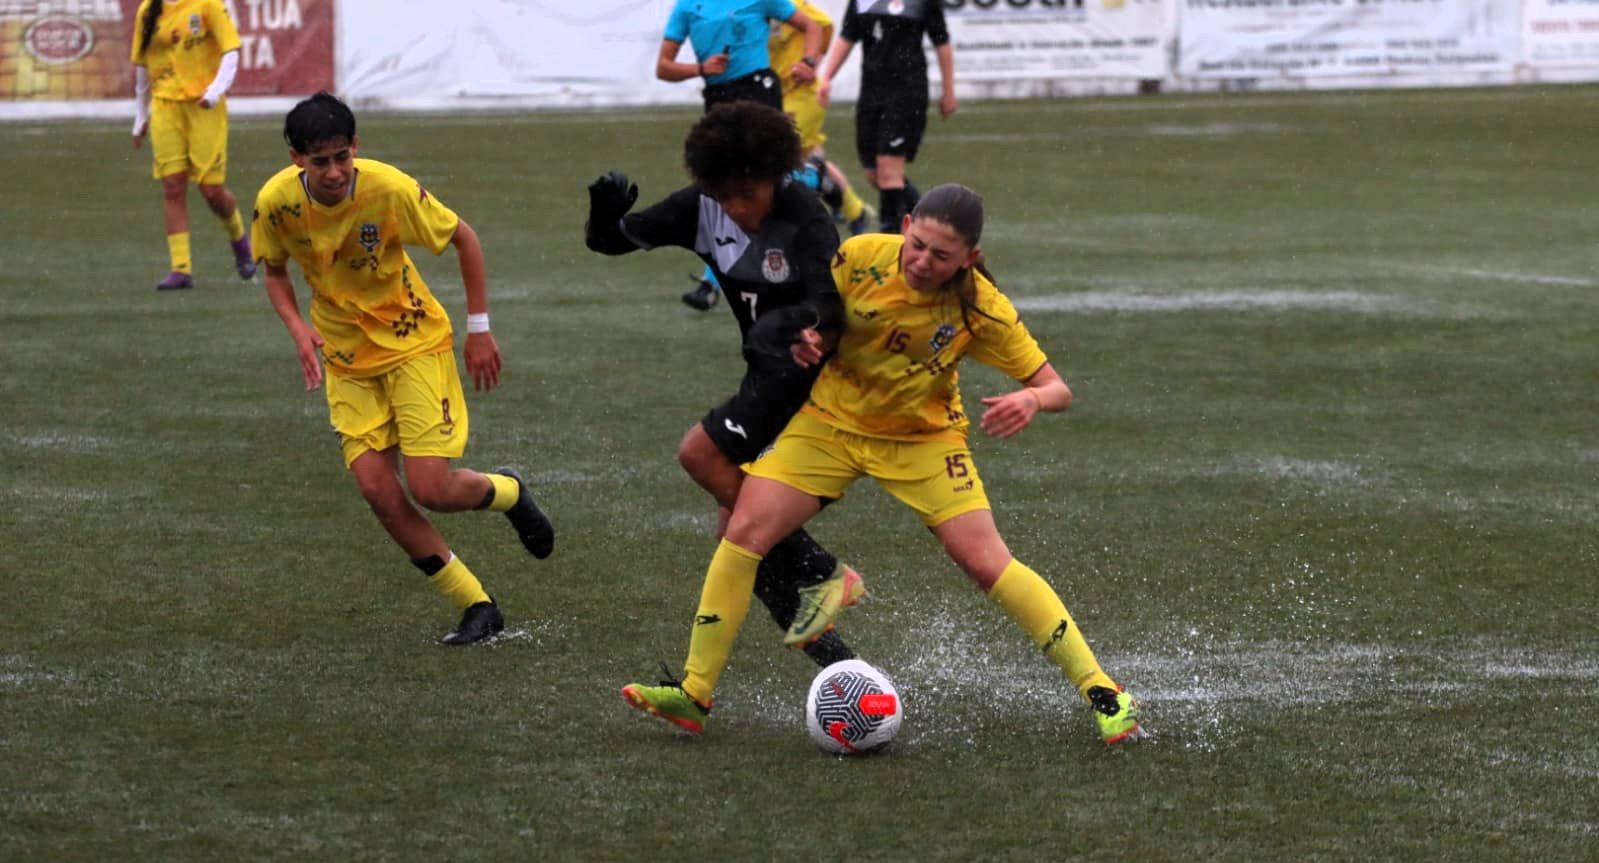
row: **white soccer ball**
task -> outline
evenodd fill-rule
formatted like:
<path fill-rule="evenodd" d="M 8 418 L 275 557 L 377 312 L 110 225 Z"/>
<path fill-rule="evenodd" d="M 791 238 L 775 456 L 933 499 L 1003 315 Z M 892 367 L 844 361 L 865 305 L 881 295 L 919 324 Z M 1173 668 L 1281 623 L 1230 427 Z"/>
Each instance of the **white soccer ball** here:
<path fill-rule="evenodd" d="M 891 679 L 871 665 L 856 658 L 829 665 L 817 674 L 810 688 L 806 708 L 807 728 L 814 741 L 826 752 L 842 756 L 877 752 L 890 744 L 899 730 L 903 715 L 902 704 Z"/>

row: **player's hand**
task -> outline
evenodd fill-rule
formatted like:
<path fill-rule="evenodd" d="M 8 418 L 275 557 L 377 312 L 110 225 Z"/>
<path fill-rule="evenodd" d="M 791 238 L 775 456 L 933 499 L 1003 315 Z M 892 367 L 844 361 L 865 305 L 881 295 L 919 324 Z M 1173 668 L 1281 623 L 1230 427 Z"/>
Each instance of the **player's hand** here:
<path fill-rule="evenodd" d="M 206 96 L 202 96 L 198 101 L 199 106 L 203 109 L 211 109 L 215 104 L 213 100 Z"/>
<path fill-rule="evenodd" d="M 132 148 L 136 150 L 140 149 L 146 135 L 148 128 L 148 121 L 136 125 L 132 132 Z"/>
<path fill-rule="evenodd" d="M 711 56 L 704 61 L 701 65 L 705 77 L 717 76 L 725 73 L 729 65 L 729 55 L 725 51 Z"/>
<path fill-rule="evenodd" d="M 982 397 L 981 402 L 986 408 L 980 422 L 981 428 L 990 436 L 1008 438 L 1026 428 L 1041 409 L 1041 403 L 1029 389 L 1025 388 L 1000 396 Z"/>
<path fill-rule="evenodd" d="M 626 174 L 614 170 L 597 178 L 588 185 L 590 200 L 590 218 L 616 219 L 626 214 L 636 201 L 639 193 L 638 187 L 630 181 Z"/>
<path fill-rule="evenodd" d="M 812 65 L 802 62 L 796 62 L 790 70 L 792 78 L 801 83 L 808 83 L 816 80 L 816 70 Z"/>
<path fill-rule="evenodd" d="M 947 118 L 956 113 L 958 106 L 958 102 L 953 92 L 942 94 L 939 104 L 941 116 Z"/>
<path fill-rule="evenodd" d="M 316 389 L 322 382 L 321 349 L 324 345 L 324 340 L 316 331 L 303 325 L 290 332 L 295 342 L 306 390 L 311 391 Z"/>
<path fill-rule="evenodd" d="M 498 385 L 502 364 L 500 352 L 491 332 L 468 333 L 466 339 L 464 354 L 466 367 L 473 380 L 475 391 L 490 391 Z"/>
<path fill-rule="evenodd" d="M 823 346 L 823 340 L 821 334 L 813 328 L 805 328 L 798 333 L 797 340 L 790 345 L 790 352 L 796 364 L 803 368 L 808 368 L 820 363 L 824 355 Z"/>
<path fill-rule="evenodd" d="M 818 78 L 816 96 L 818 105 L 825 109 L 829 107 L 832 81 L 827 78 Z"/>

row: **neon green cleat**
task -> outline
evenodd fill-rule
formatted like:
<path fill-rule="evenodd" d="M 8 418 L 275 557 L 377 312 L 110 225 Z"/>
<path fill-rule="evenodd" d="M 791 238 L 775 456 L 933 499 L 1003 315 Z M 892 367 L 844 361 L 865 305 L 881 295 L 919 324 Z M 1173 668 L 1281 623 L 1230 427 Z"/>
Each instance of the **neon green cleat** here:
<path fill-rule="evenodd" d="M 703 733 L 710 708 L 702 706 L 684 691 L 679 683 L 668 682 L 657 686 L 649 686 L 635 683 L 624 686 L 621 691 L 622 696 L 629 706 L 664 720 L 695 734 Z"/>
<path fill-rule="evenodd" d="M 855 605 L 867 594 L 860 574 L 841 562 L 830 577 L 819 584 L 800 590 L 800 605 L 793 622 L 784 637 L 784 644 L 791 647 L 809 644 L 821 636 L 833 626 L 833 621 L 842 609 Z"/>
<path fill-rule="evenodd" d="M 1144 736 L 1139 722 L 1140 710 L 1136 699 L 1119 686 L 1115 690 L 1102 686 L 1094 686 L 1088 690 L 1087 695 L 1093 707 L 1095 718 L 1104 743 L 1110 745 L 1136 740 Z"/>

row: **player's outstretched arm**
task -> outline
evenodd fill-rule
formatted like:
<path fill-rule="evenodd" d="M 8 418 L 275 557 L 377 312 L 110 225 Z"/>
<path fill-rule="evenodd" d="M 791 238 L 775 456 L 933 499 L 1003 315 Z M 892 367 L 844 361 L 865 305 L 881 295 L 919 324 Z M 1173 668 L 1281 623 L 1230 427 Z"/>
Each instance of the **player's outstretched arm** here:
<path fill-rule="evenodd" d="M 619 255 L 637 250 L 638 246 L 623 233 L 620 222 L 636 201 L 639 193 L 637 185 L 631 182 L 625 174 L 619 171 L 612 171 L 595 179 L 588 186 L 590 202 L 588 218 L 585 223 L 585 243 L 590 250 L 609 255 Z"/>
<path fill-rule="evenodd" d="M 285 325 L 294 341 L 303 376 L 305 386 L 308 391 L 316 389 L 322 381 L 321 348 L 324 343 L 320 335 L 306 323 L 300 313 L 293 285 L 285 265 L 263 261 L 265 288 L 274 310 Z"/>
<path fill-rule="evenodd" d="M 474 390 L 481 391 L 493 390 L 498 384 L 502 363 L 500 352 L 489 327 L 486 275 L 486 265 L 480 239 L 473 228 L 464 220 L 460 220 L 450 242 L 456 249 L 466 299 L 467 317 L 467 333 L 464 351 L 466 369 L 473 380 Z"/>

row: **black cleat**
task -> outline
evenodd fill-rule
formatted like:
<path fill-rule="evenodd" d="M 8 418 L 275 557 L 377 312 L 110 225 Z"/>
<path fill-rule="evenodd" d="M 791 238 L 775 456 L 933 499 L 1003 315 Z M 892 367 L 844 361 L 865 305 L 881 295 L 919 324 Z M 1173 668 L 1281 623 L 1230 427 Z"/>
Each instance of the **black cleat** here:
<path fill-rule="evenodd" d="M 716 305 L 719 299 L 720 291 L 712 283 L 697 276 L 690 276 L 697 284 L 693 290 L 686 292 L 681 296 L 683 303 L 699 311 L 708 311 Z"/>
<path fill-rule="evenodd" d="M 457 627 L 449 632 L 440 639 L 440 645 L 463 646 L 481 642 L 503 631 L 504 627 L 503 616 L 496 603 L 492 600 L 476 603 L 466 609 Z"/>
<path fill-rule="evenodd" d="M 553 551 L 555 536 L 553 524 L 531 496 L 526 482 L 516 469 L 509 467 L 499 467 L 492 472 L 515 479 L 519 488 L 519 499 L 505 514 L 528 552 L 538 559 L 548 558 Z"/>

